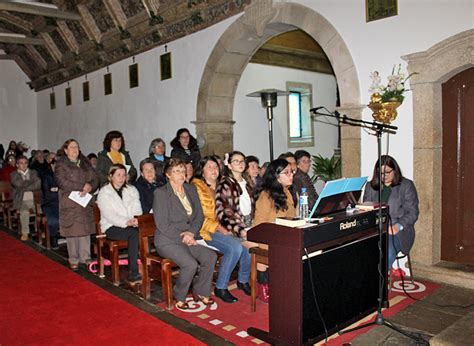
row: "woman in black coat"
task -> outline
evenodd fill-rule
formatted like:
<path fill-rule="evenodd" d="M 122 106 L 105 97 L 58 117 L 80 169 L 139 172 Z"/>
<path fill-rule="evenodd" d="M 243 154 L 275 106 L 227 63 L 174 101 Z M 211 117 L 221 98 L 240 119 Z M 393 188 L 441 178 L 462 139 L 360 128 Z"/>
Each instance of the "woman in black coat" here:
<path fill-rule="evenodd" d="M 178 158 L 186 162 L 191 162 L 193 166 L 194 171 L 196 171 L 199 165 L 201 158 L 200 150 L 197 144 L 197 140 L 190 134 L 189 130 L 185 128 L 182 128 L 177 131 L 176 137 L 171 141 L 172 150 L 171 153 L 171 158 Z"/>

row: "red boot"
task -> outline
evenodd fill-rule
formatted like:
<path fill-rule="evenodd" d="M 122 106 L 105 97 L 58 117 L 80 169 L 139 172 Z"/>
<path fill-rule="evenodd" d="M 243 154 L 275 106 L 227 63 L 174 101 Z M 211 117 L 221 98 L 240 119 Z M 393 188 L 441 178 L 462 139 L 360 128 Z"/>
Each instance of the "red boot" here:
<path fill-rule="evenodd" d="M 257 284 L 257 295 L 258 299 L 265 303 L 268 303 L 269 299 L 269 288 L 268 283 L 266 284 Z"/>

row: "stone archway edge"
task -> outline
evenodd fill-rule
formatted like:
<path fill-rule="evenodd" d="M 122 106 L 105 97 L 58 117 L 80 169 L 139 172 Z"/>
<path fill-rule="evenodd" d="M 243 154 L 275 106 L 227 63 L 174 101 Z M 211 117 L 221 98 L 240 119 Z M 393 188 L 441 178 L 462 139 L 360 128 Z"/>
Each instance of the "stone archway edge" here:
<path fill-rule="evenodd" d="M 338 84 L 342 109 L 352 117 L 361 119 L 359 80 L 351 54 L 344 41 L 335 28 L 320 14 L 304 5 L 292 3 L 274 3 L 270 0 L 258 0 L 251 3 L 245 10 L 245 14 L 232 23 L 222 35 L 212 51 L 205 67 L 199 88 L 196 119 L 196 130 L 198 135 L 205 137 L 206 143 L 203 153 L 215 153 L 221 155 L 225 152 L 233 149 L 233 111 L 234 99 L 239 80 L 251 57 L 268 39 L 285 32 L 299 28 L 307 33 L 320 44 L 331 62 Z M 343 174 L 347 176 L 359 176 L 361 169 L 361 149 L 360 130 L 343 129 L 341 141 Z"/>

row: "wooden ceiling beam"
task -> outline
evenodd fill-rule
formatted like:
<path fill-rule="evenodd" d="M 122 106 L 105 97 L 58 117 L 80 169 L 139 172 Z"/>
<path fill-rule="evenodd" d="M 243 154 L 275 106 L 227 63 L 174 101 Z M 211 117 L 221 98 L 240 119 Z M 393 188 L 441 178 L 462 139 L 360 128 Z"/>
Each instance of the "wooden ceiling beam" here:
<path fill-rule="evenodd" d="M 35 61 L 38 66 L 39 66 L 44 70 L 48 69 L 47 68 L 47 63 L 41 55 L 34 47 L 30 45 L 26 45 L 26 51 L 29 56 Z"/>
<path fill-rule="evenodd" d="M 100 43 L 102 38 L 102 34 L 86 5 L 82 4 L 78 4 L 77 7 L 82 19 L 80 23 L 84 29 L 90 40 L 97 42 L 95 43 Z"/>
<path fill-rule="evenodd" d="M 15 60 L 15 55 L 11 54 L 0 54 L 0 60 Z"/>
<path fill-rule="evenodd" d="M 23 19 L 8 12 L 0 12 L 0 20 L 2 20 L 8 22 L 13 25 L 14 25 L 19 28 L 29 32 L 33 29 L 31 23 Z"/>
<path fill-rule="evenodd" d="M 30 37 L 14 36 L 9 35 L 11 34 L 5 33 L 0 33 L 0 42 L 2 43 L 17 44 L 23 44 L 40 45 L 44 45 L 45 43 L 42 39 Z"/>
<path fill-rule="evenodd" d="M 159 0 L 142 0 L 142 2 L 145 8 L 146 8 L 149 15 L 151 18 L 152 13 L 157 16 L 160 5 Z"/>
<path fill-rule="evenodd" d="M 124 29 L 127 27 L 128 19 L 123 10 L 119 1 L 117 0 L 105 0 L 104 3 L 107 10 L 114 22 L 118 30 L 119 29 Z"/>
<path fill-rule="evenodd" d="M 72 32 L 67 25 L 65 21 L 57 21 L 58 31 L 63 39 L 67 45 L 75 54 L 79 54 L 79 46 Z"/>
<path fill-rule="evenodd" d="M 54 41 L 48 33 L 40 33 L 40 35 L 43 39 L 46 47 L 48 51 L 56 62 L 60 63 L 62 59 L 62 54 L 56 45 Z"/>
<path fill-rule="evenodd" d="M 43 6 L 25 3 L 15 2 L 5 2 L 1 1 L 0 4 L 0 10 L 5 10 L 5 11 L 25 13 L 30 14 L 43 16 L 63 19 L 68 20 L 79 20 L 81 19 L 80 15 L 76 13 Z"/>

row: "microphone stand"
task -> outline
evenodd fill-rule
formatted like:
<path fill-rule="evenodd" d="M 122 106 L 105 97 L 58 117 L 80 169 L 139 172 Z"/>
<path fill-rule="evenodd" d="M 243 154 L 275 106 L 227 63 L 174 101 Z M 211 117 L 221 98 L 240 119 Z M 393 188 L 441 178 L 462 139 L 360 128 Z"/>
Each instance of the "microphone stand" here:
<path fill-rule="evenodd" d="M 378 215 L 379 251 L 379 261 L 378 265 L 379 273 L 379 289 L 377 313 L 375 320 L 372 322 L 366 323 L 356 327 L 338 332 L 339 335 L 347 333 L 367 327 L 375 325 L 380 326 L 385 326 L 415 341 L 423 344 L 427 344 L 426 340 L 423 339 L 404 331 L 389 321 L 385 319 L 382 312 L 384 293 L 387 289 L 385 285 L 383 271 L 387 272 L 386 263 L 383 258 L 382 243 L 383 245 L 383 219 L 381 202 L 382 198 L 382 180 L 380 176 L 379 181 L 379 189 L 378 193 L 379 201 Z M 323 107 L 328 113 L 321 113 L 317 111 L 322 108 L 318 108 L 320 107 L 309 110 L 315 115 L 319 115 L 332 117 L 338 120 L 339 124 L 344 124 L 368 129 L 374 131 L 377 138 L 378 158 L 379 175 L 382 171 L 382 165 L 381 158 L 382 152 L 381 141 L 383 133 L 387 133 L 396 134 L 398 127 L 381 123 L 376 121 L 370 122 L 352 118 L 342 115 L 336 111 L 333 113 Z M 387 245 L 389 242 L 389 238 L 387 233 Z"/>

